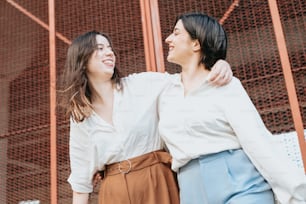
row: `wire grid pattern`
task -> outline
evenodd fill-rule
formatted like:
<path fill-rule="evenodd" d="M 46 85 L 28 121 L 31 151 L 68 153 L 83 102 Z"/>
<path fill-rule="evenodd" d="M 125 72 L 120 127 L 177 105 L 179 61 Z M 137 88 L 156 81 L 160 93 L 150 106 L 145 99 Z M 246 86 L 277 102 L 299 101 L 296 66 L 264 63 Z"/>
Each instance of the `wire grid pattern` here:
<path fill-rule="evenodd" d="M 25 16 L 5 1 L 1 1 L 0 5 L 1 47 L 1 77 L 1 87 L 8 87 L 0 92 L 7 92 L 7 103 L 1 104 L 1 114 L 5 113 L 7 118 L 2 118 L 2 126 L 7 130 L 1 134 L 1 143 L 6 143 L 0 148 L 1 154 L 1 179 L 0 203 L 18 203 L 19 201 L 37 199 L 44 203 L 49 203 L 50 185 L 50 169 L 49 162 L 50 164 L 49 117 L 49 57 L 48 32 L 29 18 Z M 43 1 L 32 2 L 16 1 L 31 11 L 42 20 L 46 22 L 48 3 Z"/>
<path fill-rule="evenodd" d="M 297 95 L 300 106 L 302 117 L 304 124 L 304 129 L 306 126 L 306 35 L 305 37 L 306 29 L 306 1 L 286 0 L 279 0 L 278 2 L 281 20 L 284 31 L 285 38 L 289 56 L 290 63 L 292 70 L 293 75 L 296 86 Z"/>
<path fill-rule="evenodd" d="M 2 122 L 0 122 L 0 153 L 1 157 L 0 166 L 1 185 L 0 190 L 0 203 L 17 203 L 23 200 L 38 200 L 42 203 L 50 203 L 50 178 L 49 77 L 49 46 L 48 31 L 34 22 L 5 1 L 0 1 L 0 62 L 0 89 L 3 96 L 7 96 L 7 102 L 0 98 L 0 110 Z M 235 76 L 240 78 L 262 116 L 268 128 L 274 133 L 290 132 L 294 129 L 281 66 L 269 9 L 267 2 L 251 0 L 252 1 L 241 1 L 225 22 L 224 26 L 228 34 L 229 39 L 228 60 L 232 66 Z M 109 34 L 112 38 L 118 56 L 119 68 L 124 75 L 135 72 L 145 71 L 145 61 L 139 0 L 87 1 L 78 0 L 72 1 L 64 1 L 56 0 L 56 31 L 70 40 L 84 32 L 95 29 Z M 292 69 L 305 128 L 306 105 L 305 52 L 305 8 L 306 2 L 299 0 L 279 0 L 278 2 Z M 159 0 L 161 27 L 163 40 L 171 32 L 176 15 L 188 11 L 201 11 L 220 19 L 233 1 L 199 0 L 171 0 L 165 1 Z M 57 119 L 57 141 L 58 203 L 71 203 L 71 190 L 67 180 L 69 173 L 68 145 L 69 141 L 69 124 L 63 110 L 58 110 Z M 18 0 L 14 1 L 44 22 L 48 24 L 48 1 L 33 0 L 31 1 Z M 57 75 L 62 72 L 68 44 L 56 38 Z M 181 70 L 176 66 L 166 62 L 166 71 L 173 73 Z M 291 147 L 291 143 L 296 147 L 296 140 L 284 137 L 283 142 Z M 96 203 L 98 186 L 91 197 L 91 203 Z M 164 43 L 164 53 L 166 57 L 167 47 Z M 287 152 L 293 151 L 288 148 Z"/>

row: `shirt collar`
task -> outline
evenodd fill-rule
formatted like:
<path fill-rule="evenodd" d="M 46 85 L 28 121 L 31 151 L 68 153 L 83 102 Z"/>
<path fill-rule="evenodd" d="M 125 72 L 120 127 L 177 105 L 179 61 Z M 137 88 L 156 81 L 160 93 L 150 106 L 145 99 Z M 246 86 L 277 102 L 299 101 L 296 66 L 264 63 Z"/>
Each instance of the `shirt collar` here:
<path fill-rule="evenodd" d="M 170 81 L 175 85 L 183 85 L 182 82 L 181 77 L 181 73 L 177 73 L 173 74 Z M 209 83 L 207 78 L 205 78 L 205 81 L 204 79 L 203 84 L 205 84 Z"/>
<path fill-rule="evenodd" d="M 170 80 L 173 85 L 183 85 L 181 79 L 181 74 L 180 73 L 176 73 L 172 75 L 171 80 Z"/>

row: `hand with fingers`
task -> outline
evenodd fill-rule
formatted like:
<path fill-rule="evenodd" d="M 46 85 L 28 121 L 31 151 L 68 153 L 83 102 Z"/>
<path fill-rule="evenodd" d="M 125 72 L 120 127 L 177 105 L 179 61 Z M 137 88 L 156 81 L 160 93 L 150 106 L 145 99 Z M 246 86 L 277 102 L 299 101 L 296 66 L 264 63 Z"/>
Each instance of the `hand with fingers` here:
<path fill-rule="evenodd" d="M 104 171 L 97 171 L 94 175 L 92 181 L 94 187 L 96 187 L 96 186 L 104 177 Z"/>
<path fill-rule="evenodd" d="M 218 60 L 212 68 L 210 73 L 208 77 L 208 80 L 211 84 L 218 85 L 218 86 L 228 84 L 231 80 L 233 76 L 233 71 L 232 73 L 231 66 L 224 60 Z"/>

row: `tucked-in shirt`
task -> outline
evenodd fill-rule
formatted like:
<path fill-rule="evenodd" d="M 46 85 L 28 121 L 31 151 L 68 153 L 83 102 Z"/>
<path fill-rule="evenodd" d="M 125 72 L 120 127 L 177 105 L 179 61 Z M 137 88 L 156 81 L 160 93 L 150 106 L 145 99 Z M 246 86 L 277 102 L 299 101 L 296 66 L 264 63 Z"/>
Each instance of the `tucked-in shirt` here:
<path fill-rule="evenodd" d="M 86 193 L 92 192 L 93 188 L 92 182 L 92 178 L 95 172 L 104 169 L 105 165 L 135 157 L 153 151 L 158 150 L 163 148 L 163 144 L 160 139 L 157 133 L 158 118 L 157 111 L 157 99 L 163 88 L 169 84 L 169 74 L 148 72 L 144 73 L 131 75 L 122 79 L 123 91 L 114 90 L 113 119 L 113 125 L 107 122 L 97 114 L 93 112 L 90 117 L 79 123 L 70 120 L 70 157 L 71 173 L 68 180 L 75 192 Z"/>
<path fill-rule="evenodd" d="M 280 144 L 266 128 L 258 112 L 247 94 L 240 81 L 234 77 L 230 83 L 221 87 L 216 87 L 211 85 L 205 81 L 201 86 L 185 95 L 180 73 L 176 74 L 173 78 L 171 85 L 164 89 L 160 97 L 159 106 L 160 121 L 159 126 L 159 133 L 166 144 L 173 158 L 172 165 L 172 170 L 177 171 L 191 160 L 203 155 L 221 152 L 227 150 L 238 149 L 242 148 L 255 166 L 271 186 L 277 197 L 283 203 L 306 203 L 306 178 L 303 171 L 296 166 L 288 157 L 285 152 L 280 148 Z"/>

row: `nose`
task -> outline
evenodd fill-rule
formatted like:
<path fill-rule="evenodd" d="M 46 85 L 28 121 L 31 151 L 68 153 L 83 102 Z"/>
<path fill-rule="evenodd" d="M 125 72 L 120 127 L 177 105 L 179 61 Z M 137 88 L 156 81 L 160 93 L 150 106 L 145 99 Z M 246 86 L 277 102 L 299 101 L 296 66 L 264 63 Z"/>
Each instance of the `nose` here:
<path fill-rule="evenodd" d="M 114 52 L 112 48 L 108 48 L 106 51 L 106 55 L 114 55 Z"/>
<path fill-rule="evenodd" d="M 165 41 L 168 45 L 170 43 L 172 38 L 172 34 L 170 34 L 165 40 Z"/>

